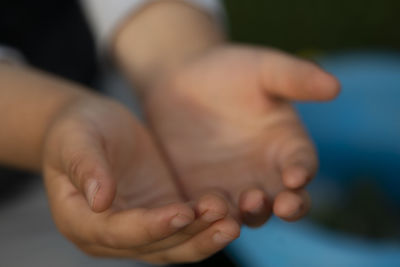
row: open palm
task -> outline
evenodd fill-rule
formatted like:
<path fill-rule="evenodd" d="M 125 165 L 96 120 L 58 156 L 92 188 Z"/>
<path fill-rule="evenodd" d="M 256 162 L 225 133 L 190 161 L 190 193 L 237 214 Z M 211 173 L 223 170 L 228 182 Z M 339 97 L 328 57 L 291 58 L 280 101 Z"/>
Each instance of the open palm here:
<path fill-rule="evenodd" d="M 258 226 L 265 222 L 272 210 L 280 217 L 287 220 L 295 220 L 303 216 L 308 209 L 309 201 L 306 192 L 302 189 L 312 177 L 317 167 L 316 153 L 289 100 L 328 100 L 334 98 L 339 90 L 337 80 L 313 64 L 287 55 L 281 52 L 250 47 L 228 46 L 221 46 L 187 62 L 157 82 L 144 98 L 145 111 L 151 127 L 177 175 L 184 191 L 188 196 L 194 198 L 209 191 L 217 191 L 225 195 L 230 201 L 232 214 L 252 226 Z"/>
<path fill-rule="evenodd" d="M 147 132 L 125 108 L 115 102 L 99 98 L 86 101 L 79 101 L 63 112 L 51 127 L 47 136 L 44 155 L 45 180 L 54 219 L 61 232 L 85 251 L 93 255 L 113 257 L 125 257 L 160 263 L 195 261 L 209 256 L 224 247 L 238 235 L 238 225 L 233 219 L 227 218 L 227 206 L 223 200 L 215 195 L 204 195 L 192 204 L 187 203 L 178 189 L 174 180 Z"/>

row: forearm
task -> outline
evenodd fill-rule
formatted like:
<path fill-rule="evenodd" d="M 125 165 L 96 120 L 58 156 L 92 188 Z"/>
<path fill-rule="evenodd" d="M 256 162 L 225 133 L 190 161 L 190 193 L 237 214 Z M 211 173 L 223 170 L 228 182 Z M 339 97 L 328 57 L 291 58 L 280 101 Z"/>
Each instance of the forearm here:
<path fill-rule="evenodd" d="M 44 137 L 47 129 L 54 119 L 63 108 L 76 98 L 88 95 L 84 90 L 80 90 L 78 86 L 27 68 L 12 66 L 0 63 L 0 154 L 0 163 L 3 164 L 33 170 L 39 170 L 41 166 L 41 152 Z"/>
<path fill-rule="evenodd" d="M 114 53 L 118 62 L 122 69 L 138 86 L 141 90 L 145 90 L 155 77 L 167 72 L 172 69 L 183 61 L 224 41 L 224 35 L 216 21 L 207 14 L 200 10 L 184 2 L 176 0 L 160 0 L 152 3 L 148 5 L 128 20 L 120 29 L 114 41 Z"/>

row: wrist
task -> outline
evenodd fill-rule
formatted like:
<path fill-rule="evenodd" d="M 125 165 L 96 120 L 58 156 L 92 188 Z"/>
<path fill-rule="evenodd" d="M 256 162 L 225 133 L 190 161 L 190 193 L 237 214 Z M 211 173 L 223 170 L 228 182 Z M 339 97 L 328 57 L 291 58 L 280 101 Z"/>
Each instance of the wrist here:
<path fill-rule="evenodd" d="M 4 64 L 0 64 L 0 87 L 3 88 L 0 92 L 1 108 L 0 120 L 2 127 L 0 137 L 0 162 L 5 165 L 36 171 L 41 170 L 42 165 L 43 145 L 48 127 L 52 124 L 55 118 L 73 98 L 80 97 L 87 94 L 83 88 L 73 83 L 57 78 L 45 73 L 23 66 L 17 66 Z"/>
<path fill-rule="evenodd" d="M 120 30 L 115 39 L 114 46 L 114 52 L 117 61 L 123 71 L 139 90 L 140 93 L 151 85 L 155 80 L 183 64 L 192 58 L 219 45 L 224 42 L 225 37 L 217 22 L 205 13 L 184 2 L 183 1 L 157 1 L 148 5 L 127 22 Z"/>
<path fill-rule="evenodd" d="M 109 100 L 107 98 L 92 92 L 85 90 L 72 90 L 59 105 L 50 118 L 45 128 L 41 143 L 40 154 L 41 163 L 40 167 L 43 168 L 46 163 L 46 159 L 48 156 L 49 151 L 57 150 L 61 144 L 63 139 L 59 137 L 71 136 L 68 134 L 70 127 L 73 128 L 80 124 L 85 125 L 89 128 L 91 127 L 89 118 L 92 116 L 96 116 L 96 107 L 103 108 Z"/>

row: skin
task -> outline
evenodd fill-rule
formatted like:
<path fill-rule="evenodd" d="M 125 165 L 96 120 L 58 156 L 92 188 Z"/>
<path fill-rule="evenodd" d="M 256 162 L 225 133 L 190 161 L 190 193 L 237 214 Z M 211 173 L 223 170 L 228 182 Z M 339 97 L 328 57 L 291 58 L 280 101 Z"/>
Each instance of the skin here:
<path fill-rule="evenodd" d="M 216 22 L 198 10 L 180 1 L 159 1 L 150 5 L 126 23 L 115 39 L 115 54 L 120 66 L 140 94 L 149 126 L 172 169 L 178 178 L 179 184 L 186 196 L 195 198 L 207 191 L 218 191 L 228 201 L 231 215 L 239 222 L 252 226 L 260 226 L 268 219 L 272 211 L 280 218 L 290 221 L 296 220 L 305 215 L 310 206 L 310 200 L 304 188 L 314 175 L 318 164 L 315 150 L 290 102 L 294 100 L 309 101 L 324 101 L 333 99 L 339 93 L 339 84 L 335 78 L 312 63 L 273 49 L 232 44 L 226 41 Z"/>
<path fill-rule="evenodd" d="M 114 36 L 113 51 L 116 61 L 140 94 L 150 132 L 144 127 L 121 105 L 108 99 L 88 92 L 85 88 L 33 70 L 0 64 L 0 120 L 3 129 L 0 133 L 0 163 L 18 167 L 43 171 L 50 204 L 55 222 L 62 233 L 86 253 L 101 257 L 124 257 L 155 263 L 193 262 L 203 259 L 223 248 L 240 234 L 239 224 L 243 222 L 251 226 L 261 226 L 272 212 L 285 220 L 295 220 L 304 215 L 309 206 L 309 200 L 303 188 L 311 178 L 317 164 L 315 150 L 290 104 L 291 100 L 330 100 L 338 93 L 338 83 L 333 77 L 312 64 L 275 50 L 233 45 L 226 42 L 217 24 L 203 12 L 180 1 L 165 0 L 150 3 L 129 19 Z"/>
<path fill-rule="evenodd" d="M 118 103 L 106 98 L 90 93 L 86 89 L 79 86 L 31 69 L 16 67 L 0 64 L 1 102 L 0 106 L 5 110 L 17 106 L 12 113 L 3 112 L 0 120 L 5 130 L 1 131 L 0 142 L 3 146 L 0 155 L 2 163 L 28 169 L 42 171 L 54 220 L 60 231 L 69 239 L 85 252 L 94 256 L 107 257 L 130 258 L 155 263 L 169 263 L 197 261 L 209 256 L 222 248 L 239 235 L 239 227 L 235 221 L 227 215 L 227 205 L 222 198 L 215 194 L 205 194 L 190 203 L 183 198 L 176 185 L 175 181 L 159 153 L 146 129 L 136 120 L 128 110 Z M 20 129 L 24 129 L 26 134 L 20 134 Z"/>
<path fill-rule="evenodd" d="M 316 100 L 329 100 L 337 94 L 337 86 L 334 78 L 323 72 L 310 63 L 295 59 L 279 52 L 255 48 L 225 45 L 217 48 L 188 62 L 165 80 L 160 81 L 146 97 L 144 106 L 151 126 L 178 176 L 184 191 L 190 196 L 196 197 L 209 190 L 216 189 L 224 193 L 231 205 L 231 215 L 242 220 L 250 226 L 261 226 L 270 215 L 271 208 L 277 216 L 289 221 L 297 220 L 306 213 L 310 205 L 307 193 L 302 189 L 313 177 L 317 167 L 317 158 L 314 148 L 290 103 L 282 98 L 288 98 Z M 302 76 L 310 78 L 306 81 L 301 80 Z"/>

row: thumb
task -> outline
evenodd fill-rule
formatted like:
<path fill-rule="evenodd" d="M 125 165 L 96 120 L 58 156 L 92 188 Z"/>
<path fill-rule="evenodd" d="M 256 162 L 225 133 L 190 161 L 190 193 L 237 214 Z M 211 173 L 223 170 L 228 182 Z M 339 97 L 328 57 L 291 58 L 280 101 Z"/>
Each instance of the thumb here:
<path fill-rule="evenodd" d="M 73 140 L 73 144 L 68 146 L 64 151 L 62 160 L 65 171 L 71 181 L 75 186 L 79 190 L 84 194 L 91 209 L 96 212 L 102 212 L 110 207 L 115 197 L 116 191 L 116 181 L 113 179 L 110 166 L 106 156 L 106 152 L 102 143 L 101 140 L 82 134 L 75 134 L 77 135 L 69 140 Z"/>
<path fill-rule="evenodd" d="M 282 52 L 271 50 L 265 50 L 261 52 L 259 71 L 258 75 L 262 86 L 266 92 L 272 95 L 295 101 L 325 101 L 334 99 L 340 93 L 340 83 L 334 76 L 326 72 L 312 62 L 295 57 Z"/>

